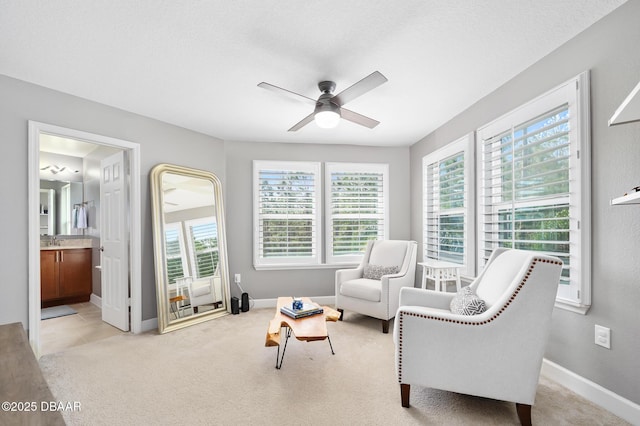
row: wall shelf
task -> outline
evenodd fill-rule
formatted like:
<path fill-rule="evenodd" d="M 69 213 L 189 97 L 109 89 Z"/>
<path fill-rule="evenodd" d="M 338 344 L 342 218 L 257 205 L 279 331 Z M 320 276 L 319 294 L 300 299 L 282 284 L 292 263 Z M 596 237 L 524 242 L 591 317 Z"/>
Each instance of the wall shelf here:
<path fill-rule="evenodd" d="M 627 195 L 612 199 L 611 201 L 611 205 L 623 205 L 636 204 L 640 204 L 640 192 L 632 192 Z"/>
<path fill-rule="evenodd" d="M 639 82 L 614 113 L 608 122 L 609 126 L 622 124 L 640 121 L 640 84 Z"/>

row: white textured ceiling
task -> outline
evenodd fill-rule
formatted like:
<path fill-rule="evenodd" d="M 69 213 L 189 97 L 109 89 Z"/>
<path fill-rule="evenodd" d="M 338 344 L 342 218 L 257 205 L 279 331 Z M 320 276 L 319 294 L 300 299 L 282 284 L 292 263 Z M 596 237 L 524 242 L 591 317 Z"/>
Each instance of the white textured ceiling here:
<path fill-rule="evenodd" d="M 239 0 L 235 1 L 171 0 L 0 0 L 0 73 L 228 140 L 333 143 L 390 146 L 408 146 L 426 135 L 622 4 L 625 0 L 500 0 L 493 1 L 411 0 L 395 1 L 383 0 Z M 311 112 L 309 106 L 257 87 L 262 80 L 316 99 L 319 95 L 317 81 L 335 80 L 339 92 L 377 69 L 390 81 L 346 105 L 350 109 L 382 122 L 373 130 L 344 121 L 335 129 L 318 129 L 313 122 L 296 133 L 286 130 Z"/>

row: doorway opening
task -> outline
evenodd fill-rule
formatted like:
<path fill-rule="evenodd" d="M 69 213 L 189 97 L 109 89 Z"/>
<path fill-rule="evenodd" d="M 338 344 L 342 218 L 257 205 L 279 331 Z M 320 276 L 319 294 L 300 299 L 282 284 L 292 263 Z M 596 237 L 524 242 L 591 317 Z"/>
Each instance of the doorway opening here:
<path fill-rule="evenodd" d="M 126 319 L 116 326 L 122 329 L 130 329 L 134 333 L 142 332 L 141 305 L 141 277 L 140 266 L 141 262 L 140 173 L 140 152 L 139 145 L 131 142 L 47 124 L 29 121 L 29 328 L 29 339 L 35 354 L 39 358 L 41 351 L 40 327 L 42 299 L 41 292 L 41 262 L 40 255 L 42 230 L 40 226 L 42 219 L 40 169 L 48 167 L 58 174 L 64 166 L 53 162 L 44 166 L 40 165 L 41 141 L 47 138 L 58 138 L 82 144 L 97 152 L 93 157 L 91 167 L 96 175 L 92 199 L 103 198 L 100 189 L 97 196 L 95 186 L 101 187 L 101 158 L 108 158 L 109 154 L 118 153 L 123 160 L 122 175 L 126 188 L 122 196 L 120 212 L 124 212 L 121 221 L 126 222 L 127 228 L 121 239 L 121 244 L 124 248 L 119 262 L 127 265 L 123 275 L 104 274 L 110 277 L 105 292 L 109 295 L 116 294 L 120 299 L 114 304 L 113 297 L 109 297 L 108 309 L 119 309 Z M 95 274 L 97 268 L 98 278 L 105 271 L 95 267 L 101 267 L 104 238 L 100 235 L 99 224 L 93 222 L 94 229 L 89 228 L 89 223 L 85 222 L 87 216 L 72 216 L 80 211 L 87 213 L 85 209 L 94 208 L 93 216 L 97 217 L 95 208 L 84 200 L 64 208 L 64 218 L 59 218 L 53 229 L 51 237 L 56 247 L 60 243 L 55 237 L 59 230 L 66 230 L 72 234 L 73 244 L 82 241 L 99 241 L 91 272 Z M 110 213 L 104 211 L 100 219 L 110 230 L 107 220 Z M 93 300 L 102 291 L 94 284 L 91 294 Z M 60 253 L 56 259 L 61 259 L 64 253 L 70 253 L 61 248 Z M 114 285 L 121 286 L 117 291 L 109 288 Z M 113 264 L 113 256 L 109 255 L 109 265 Z M 45 238 L 44 244 L 51 243 Z M 72 174 L 75 169 L 70 167 Z"/>

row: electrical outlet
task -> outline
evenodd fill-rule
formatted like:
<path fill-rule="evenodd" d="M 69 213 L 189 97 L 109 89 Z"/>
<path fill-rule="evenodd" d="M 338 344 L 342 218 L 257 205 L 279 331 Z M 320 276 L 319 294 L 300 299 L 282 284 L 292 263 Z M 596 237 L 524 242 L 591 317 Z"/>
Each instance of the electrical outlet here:
<path fill-rule="evenodd" d="M 238 284 L 241 283 L 241 274 L 237 273 L 236 273 L 234 278 L 234 282 Z"/>
<path fill-rule="evenodd" d="M 605 347 L 605 348 L 610 349 L 611 337 L 611 333 L 610 328 L 604 327 L 599 325 L 595 325 L 595 344 Z"/>

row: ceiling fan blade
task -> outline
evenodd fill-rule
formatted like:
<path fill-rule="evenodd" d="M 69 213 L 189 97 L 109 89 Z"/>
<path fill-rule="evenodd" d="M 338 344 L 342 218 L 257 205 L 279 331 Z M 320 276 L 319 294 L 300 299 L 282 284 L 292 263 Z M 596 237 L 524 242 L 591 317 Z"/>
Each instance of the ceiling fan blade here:
<path fill-rule="evenodd" d="M 307 116 L 288 130 L 289 131 L 296 131 L 300 129 L 314 120 L 314 116 L 315 112 Z"/>
<path fill-rule="evenodd" d="M 317 101 L 316 100 L 294 92 L 279 87 L 265 82 L 258 83 L 258 87 L 259 87 L 281 94 L 285 95 L 294 100 L 301 101 L 315 105 Z"/>
<path fill-rule="evenodd" d="M 344 108 L 341 108 L 340 110 L 342 118 L 357 124 L 367 127 L 371 129 L 377 126 L 380 122 L 365 116 Z"/>
<path fill-rule="evenodd" d="M 347 103 L 373 89 L 388 81 L 386 77 L 379 72 L 376 71 L 334 96 L 331 100 L 331 102 L 339 106 L 341 106 Z"/>

